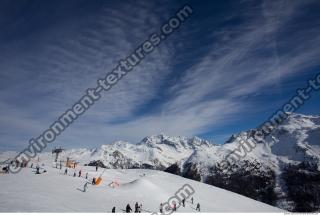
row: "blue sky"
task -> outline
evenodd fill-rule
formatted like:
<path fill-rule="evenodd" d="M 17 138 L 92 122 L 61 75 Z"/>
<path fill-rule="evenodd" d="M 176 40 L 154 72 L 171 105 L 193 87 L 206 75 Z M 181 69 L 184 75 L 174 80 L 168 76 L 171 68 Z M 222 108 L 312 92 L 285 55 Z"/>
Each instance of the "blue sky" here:
<path fill-rule="evenodd" d="M 66 110 L 70 108 L 85 92 L 88 87 L 95 87 L 96 80 L 112 70 L 118 60 L 124 58 L 152 33 L 158 32 L 161 25 L 186 3 L 192 6 L 194 13 L 173 35 L 164 42 L 133 71 L 109 91 L 103 94 L 103 98 L 61 134 L 49 148 L 60 145 L 65 148 L 82 147 L 92 148 L 118 140 L 137 142 L 146 136 L 161 133 L 178 136 L 199 136 L 221 144 L 232 134 L 258 126 L 293 95 L 297 89 L 306 86 L 306 81 L 320 72 L 320 2 L 307 0 L 295 1 L 175 1 L 104 1 L 92 0 L 80 1 L 1 0 L 0 5 L 0 140 L 0 150 L 19 150 L 26 147 L 30 138 L 37 137 Z M 305 114 L 319 114 L 319 93 L 315 95 L 298 111 Z"/>

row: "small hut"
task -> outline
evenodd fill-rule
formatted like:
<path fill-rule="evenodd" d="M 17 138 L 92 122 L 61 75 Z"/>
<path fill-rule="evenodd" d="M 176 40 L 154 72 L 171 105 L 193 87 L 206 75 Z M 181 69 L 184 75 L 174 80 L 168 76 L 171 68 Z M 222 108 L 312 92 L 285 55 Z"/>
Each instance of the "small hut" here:
<path fill-rule="evenodd" d="M 66 163 L 66 167 L 73 168 L 75 169 L 77 166 L 78 162 L 74 161 L 76 160 L 71 160 L 68 156 Z"/>

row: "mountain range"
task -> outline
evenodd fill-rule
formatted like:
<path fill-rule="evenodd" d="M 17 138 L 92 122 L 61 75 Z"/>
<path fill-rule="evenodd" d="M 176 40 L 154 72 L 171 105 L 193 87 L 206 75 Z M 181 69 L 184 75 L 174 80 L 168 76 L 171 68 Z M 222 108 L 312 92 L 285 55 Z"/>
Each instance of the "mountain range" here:
<path fill-rule="evenodd" d="M 88 166 L 98 166 L 110 169 L 148 169 L 161 170 L 229 190 L 262 202 L 287 210 L 297 212 L 311 212 L 320 210 L 320 116 L 305 115 L 293 113 L 268 136 L 257 142 L 249 149 L 243 148 L 244 152 L 240 159 L 235 162 L 231 163 L 228 170 L 221 168 L 221 163 L 246 140 L 251 140 L 256 128 L 232 136 L 223 144 L 216 144 L 197 137 L 190 138 L 184 137 L 173 137 L 162 134 L 145 137 L 141 142 L 135 144 L 123 141 L 118 141 L 111 144 L 103 145 L 99 148 L 93 149 L 78 149 L 66 150 L 61 154 L 60 159 L 70 158 Z M 43 153 L 39 156 L 43 159 L 52 159 L 51 153 Z"/>

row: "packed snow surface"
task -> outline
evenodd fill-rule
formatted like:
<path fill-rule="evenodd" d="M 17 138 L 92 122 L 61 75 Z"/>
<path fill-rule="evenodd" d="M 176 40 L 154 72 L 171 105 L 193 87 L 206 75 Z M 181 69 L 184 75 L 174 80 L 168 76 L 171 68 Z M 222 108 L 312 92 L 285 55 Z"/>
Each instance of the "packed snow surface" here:
<path fill-rule="evenodd" d="M 116 206 L 116 212 L 124 212 L 125 206 L 129 203 L 133 211 L 135 202 L 143 205 L 143 212 L 148 213 L 155 212 L 159 212 L 159 203 L 167 201 L 169 197 L 173 196 L 183 185 L 188 184 L 196 191 L 193 195 L 194 201 L 192 205 L 189 197 L 186 203 L 186 207 L 179 207 L 177 212 L 196 212 L 195 208 L 195 204 L 199 202 L 201 207 L 201 212 L 282 212 L 279 209 L 234 193 L 212 186 L 160 171 L 153 170 L 133 169 L 127 170 L 107 169 L 105 170 L 101 168 L 96 172 L 94 167 L 90 167 L 78 166 L 77 170 L 69 169 L 68 175 L 64 175 L 64 168 L 60 170 L 50 166 L 42 166 L 48 172 L 40 174 L 35 174 L 35 169 L 27 168 L 23 168 L 21 172 L 17 174 L 2 174 L 0 182 L 0 212 L 111 212 L 112 207 Z M 92 177 L 97 177 L 102 173 L 103 180 L 101 184 L 96 186 L 89 184 L 87 192 L 83 192 L 83 187 L 86 182 L 91 181 Z M 108 185 L 115 181 L 121 185 L 118 187 L 113 188 Z M 82 169 L 82 177 L 78 177 L 78 171 Z M 88 180 L 84 178 L 87 171 L 89 176 Z M 77 172 L 77 177 L 73 177 L 73 172 Z"/>

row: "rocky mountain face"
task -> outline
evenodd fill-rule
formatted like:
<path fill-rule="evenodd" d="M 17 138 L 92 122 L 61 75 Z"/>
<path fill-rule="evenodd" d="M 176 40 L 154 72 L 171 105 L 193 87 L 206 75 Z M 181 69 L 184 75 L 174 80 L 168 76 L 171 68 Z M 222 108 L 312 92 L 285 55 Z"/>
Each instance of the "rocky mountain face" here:
<path fill-rule="evenodd" d="M 253 130 L 234 135 L 223 146 L 212 146 L 209 150 L 197 151 L 183 163 L 178 163 L 169 167 L 166 171 L 206 183 L 229 190 L 266 203 L 291 211 L 308 212 L 320 210 L 320 136 L 320 116 L 307 116 L 296 114 L 292 114 L 284 123 L 276 128 L 272 134 L 256 143 L 253 148 L 244 147 L 241 158 L 230 164 L 227 169 L 220 168 L 222 163 L 230 153 L 238 150 L 241 144 L 252 141 Z"/>
<path fill-rule="evenodd" d="M 140 168 L 161 170 L 226 189 L 289 211 L 304 212 L 320 211 L 320 116 L 307 116 L 299 114 L 291 114 L 288 119 L 275 129 L 273 133 L 254 144 L 242 144 L 253 140 L 254 129 L 234 135 L 224 144 L 220 145 L 211 143 L 196 137 L 192 138 L 180 137 L 170 137 L 161 134 L 144 138 L 141 142 L 134 144 L 122 141 L 107 145 L 103 145 L 98 149 L 91 150 L 85 149 L 66 150 L 62 156 L 69 157 L 86 165 L 108 168 Z M 226 169 L 223 164 L 230 154 L 237 150 L 237 155 L 242 155 L 235 161 L 230 163 Z"/>
<path fill-rule="evenodd" d="M 251 130 L 247 132 L 243 132 L 237 135 L 233 135 L 227 143 L 221 146 L 212 146 L 213 150 L 198 151 L 180 166 L 175 164 L 166 170 L 172 173 L 177 174 L 196 180 L 200 180 L 206 183 L 229 190 L 266 203 L 291 211 L 303 212 L 320 211 L 320 161 L 320 130 L 319 116 L 307 116 L 296 114 L 292 114 L 283 124 L 277 127 L 273 133 L 264 139 L 257 142 L 253 149 L 249 148 L 246 153 L 242 153 L 242 157 L 228 166 L 228 170 L 218 168 L 223 160 L 230 152 L 226 154 L 227 150 L 235 151 L 243 141 L 246 142 L 251 140 L 255 130 Z"/>

